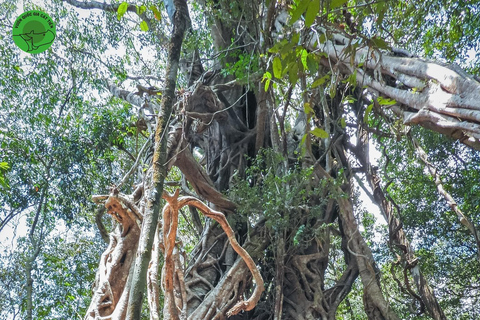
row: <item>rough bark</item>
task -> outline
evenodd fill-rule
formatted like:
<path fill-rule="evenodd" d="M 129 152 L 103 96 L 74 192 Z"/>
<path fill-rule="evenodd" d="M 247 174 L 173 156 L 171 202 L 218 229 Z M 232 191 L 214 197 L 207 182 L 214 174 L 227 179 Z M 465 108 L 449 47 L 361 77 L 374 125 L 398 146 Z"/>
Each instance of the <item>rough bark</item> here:
<path fill-rule="evenodd" d="M 99 268 L 94 285 L 92 301 L 86 314 L 85 319 L 96 319 L 100 317 L 109 317 L 112 319 L 125 319 L 128 303 L 129 290 L 131 285 L 132 269 L 132 265 L 134 261 L 140 235 L 140 228 L 142 217 L 139 210 L 129 197 L 118 193 L 114 188 L 109 196 L 100 196 L 94 197 L 94 201 L 101 201 L 106 199 L 105 204 L 107 211 L 118 224 L 114 231 L 110 233 L 109 245 L 102 255 L 100 261 Z"/>

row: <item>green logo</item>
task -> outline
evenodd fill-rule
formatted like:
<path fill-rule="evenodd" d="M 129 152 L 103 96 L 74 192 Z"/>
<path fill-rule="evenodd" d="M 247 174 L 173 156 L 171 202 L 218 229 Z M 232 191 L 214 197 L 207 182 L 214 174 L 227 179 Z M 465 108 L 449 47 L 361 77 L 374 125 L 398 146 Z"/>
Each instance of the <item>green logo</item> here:
<path fill-rule="evenodd" d="M 40 53 L 48 49 L 52 44 L 56 36 L 55 24 L 48 14 L 44 12 L 35 10 L 31 10 L 22 14 L 17 18 L 13 27 L 12 35 L 15 43 L 22 50 L 29 53 Z"/>

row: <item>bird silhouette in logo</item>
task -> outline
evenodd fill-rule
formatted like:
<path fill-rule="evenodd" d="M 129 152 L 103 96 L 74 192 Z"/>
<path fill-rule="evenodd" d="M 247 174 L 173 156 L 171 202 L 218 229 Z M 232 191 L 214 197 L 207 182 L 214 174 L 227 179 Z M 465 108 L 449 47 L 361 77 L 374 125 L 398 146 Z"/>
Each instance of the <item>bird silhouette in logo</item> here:
<path fill-rule="evenodd" d="M 19 37 L 20 37 L 24 40 L 28 47 L 27 52 L 35 51 L 36 50 L 40 47 L 45 45 L 49 45 L 53 42 L 55 38 L 55 34 L 51 31 L 50 30 L 43 32 L 34 32 L 34 30 L 31 30 L 30 32 L 17 35 L 13 35 Z"/>

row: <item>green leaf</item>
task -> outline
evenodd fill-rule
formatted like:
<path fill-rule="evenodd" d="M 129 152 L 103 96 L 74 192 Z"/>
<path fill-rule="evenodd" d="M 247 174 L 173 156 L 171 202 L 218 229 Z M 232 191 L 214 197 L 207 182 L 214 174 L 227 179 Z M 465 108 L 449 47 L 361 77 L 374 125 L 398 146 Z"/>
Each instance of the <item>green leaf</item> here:
<path fill-rule="evenodd" d="M 391 105 L 395 105 L 397 102 L 393 99 L 386 98 L 380 97 L 378 97 L 377 100 L 380 106 L 381 105 L 387 106 Z"/>
<path fill-rule="evenodd" d="M 384 49 L 386 50 L 390 49 L 390 47 L 387 42 L 383 39 L 375 37 L 370 40 L 373 42 L 374 46 L 380 49 Z"/>
<path fill-rule="evenodd" d="M 146 6 L 144 5 L 140 5 L 142 6 L 136 6 L 136 10 L 138 15 L 139 15 L 143 14 L 146 10 Z"/>
<path fill-rule="evenodd" d="M 317 72 L 318 68 L 318 63 L 315 59 L 315 54 L 308 54 L 307 59 L 307 63 L 308 69 L 312 74 L 316 72 Z"/>
<path fill-rule="evenodd" d="M 303 145 L 304 144 L 307 137 L 307 134 L 304 134 L 301 140 L 300 145 Z"/>
<path fill-rule="evenodd" d="M 273 74 L 275 77 L 276 78 L 281 78 L 282 74 L 282 65 L 281 61 L 279 57 L 275 57 L 273 60 Z"/>
<path fill-rule="evenodd" d="M 373 108 L 373 103 L 369 105 L 366 109 L 364 115 L 363 121 L 366 123 L 368 121 L 368 117 L 371 112 Z"/>
<path fill-rule="evenodd" d="M 318 128 L 316 128 L 310 131 L 310 132 L 317 137 L 324 139 L 329 137 L 329 135 L 325 130 Z"/>
<path fill-rule="evenodd" d="M 376 24 L 380 26 L 382 24 L 385 14 L 387 10 L 387 9 L 384 2 L 378 2 L 377 4 L 377 8 L 378 16 L 376 20 Z"/>
<path fill-rule="evenodd" d="M 308 69 L 307 60 L 308 52 L 304 49 L 302 49 L 301 52 L 301 61 L 304 68 L 304 70 L 307 70 Z"/>
<path fill-rule="evenodd" d="M 140 24 L 140 27 L 142 31 L 146 31 L 145 32 L 149 30 L 147 23 L 144 21 L 143 20 Z"/>
<path fill-rule="evenodd" d="M 327 81 L 330 79 L 330 75 L 328 74 L 324 76 L 323 77 L 316 80 L 312 83 L 311 87 L 314 88 L 318 87 L 318 86 L 322 85 Z"/>
<path fill-rule="evenodd" d="M 291 38 L 291 42 L 295 44 L 298 44 L 300 40 L 300 33 L 298 32 L 294 32 L 296 33 L 293 33 Z"/>
<path fill-rule="evenodd" d="M 161 19 L 161 14 L 159 10 L 158 10 L 156 6 L 152 5 L 151 4 L 150 8 L 154 14 L 154 17 L 158 20 L 160 21 Z"/>
<path fill-rule="evenodd" d="M 346 121 L 344 117 L 343 116 L 340 120 L 340 124 L 343 130 L 344 129 L 346 128 Z"/>
<path fill-rule="evenodd" d="M 341 6 L 347 2 L 349 0 L 332 0 L 330 3 L 330 9 L 334 9 Z"/>
<path fill-rule="evenodd" d="M 288 74 L 289 80 L 292 85 L 295 85 L 298 80 L 299 66 L 299 64 L 298 63 L 294 63 L 290 68 Z"/>
<path fill-rule="evenodd" d="M 308 6 L 308 9 L 306 10 L 305 19 L 305 25 L 307 28 L 311 26 L 315 20 L 316 17 L 320 10 L 320 1 L 318 0 L 312 0 Z"/>
<path fill-rule="evenodd" d="M 291 18 L 290 23 L 292 25 L 297 21 L 306 10 L 311 0 L 301 0 L 300 2 L 291 14 Z M 318 0 L 313 0 L 316 1 L 320 1 Z"/>
<path fill-rule="evenodd" d="M 7 162 L 0 162 L 0 170 L 5 171 L 9 169 L 10 168 Z"/>
<path fill-rule="evenodd" d="M 319 39 L 319 41 L 322 45 L 323 44 L 327 41 L 327 37 L 325 33 L 321 33 L 323 34 L 320 34 Z"/>
<path fill-rule="evenodd" d="M 265 79 L 265 92 L 268 91 L 269 86 L 271 81 L 272 76 L 270 72 L 269 73 L 268 71 L 264 73 L 262 80 L 262 83 Z"/>
<path fill-rule="evenodd" d="M 356 84 L 356 79 L 357 73 L 355 69 L 354 73 L 350 74 L 347 79 L 344 80 L 344 82 L 348 83 L 353 86 L 357 85 Z"/>
<path fill-rule="evenodd" d="M 304 108 L 305 114 L 310 115 L 308 114 L 313 114 L 314 112 L 315 111 L 311 108 L 310 103 L 306 102 L 305 104 L 304 102 Z"/>
<path fill-rule="evenodd" d="M 128 3 L 126 2 L 122 2 L 118 8 L 117 11 L 117 19 L 120 20 L 126 12 L 128 8 Z"/>

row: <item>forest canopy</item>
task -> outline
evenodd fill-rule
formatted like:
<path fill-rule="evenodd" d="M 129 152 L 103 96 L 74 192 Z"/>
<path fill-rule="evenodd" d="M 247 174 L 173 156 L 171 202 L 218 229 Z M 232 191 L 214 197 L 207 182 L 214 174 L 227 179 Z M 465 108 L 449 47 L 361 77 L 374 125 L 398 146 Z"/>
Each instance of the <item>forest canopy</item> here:
<path fill-rule="evenodd" d="M 480 1 L 358 0 L 225 1 L 75 0 L 6 0 L 0 3 L 0 308 L 0 319 L 258 319 L 480 319 L 480 86 Z M 13 42 L 12 29 L 18 16 L 31 9 L 47 13 L 56 24 L 56 39 L 44 53 L 25 53 Z"/>

